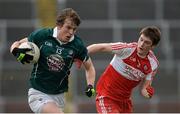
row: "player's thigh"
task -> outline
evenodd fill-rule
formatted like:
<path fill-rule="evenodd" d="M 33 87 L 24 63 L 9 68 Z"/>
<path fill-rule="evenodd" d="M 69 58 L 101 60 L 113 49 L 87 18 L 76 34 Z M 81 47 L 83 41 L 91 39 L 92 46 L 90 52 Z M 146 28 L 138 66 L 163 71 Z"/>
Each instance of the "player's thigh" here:
<path fill-rule="evenodd" d="M 43 105 L 41 109 L 41 113 L 63 113 L 62 109 L 59 107 L 58 107 L 56 103 L 52 102 L 47 102 L 47 103 Z"/>
<path fill-rule="evenodd" d="M 44 111 L 53 111 L 53 112 L 55 111 L 62 112 L 64 105 L 64 101 L 61 102 L 63 103 L 59 103 L 59 102 L 60 101 L 56 100 L 60 98 L 56 97 L 60 95 L 54 96 L 56 95 L 52 96 L 48 95 L 32 88 L 30 90 L 29 88 L 28 97 L 28 102 L 30 107 L 32 111 L 36 113 L 40 113 Z M 46 109 L 44 108 L 45 106 L 46 108 Z M 55 108 L 52 108 L 53 107 Z"/>
<path fill-rule="evenodd" d="M 118 105 L 117 105 L 110 99 L 106 97 L 100 96 L 96 98 L 96 108 L 98 113 L 118 113 L 119 112 L 119 108 Z"/>
<path fill-rule="evenodd" d="M 130 113 L 132 113 L 133 109 L 133 107 L 131 99 L 126 99 L 124 100 L 120 101 L 122 102 L 115 102 L 119 104 L 119 110 L 121 110 L 121 112 Z"/>

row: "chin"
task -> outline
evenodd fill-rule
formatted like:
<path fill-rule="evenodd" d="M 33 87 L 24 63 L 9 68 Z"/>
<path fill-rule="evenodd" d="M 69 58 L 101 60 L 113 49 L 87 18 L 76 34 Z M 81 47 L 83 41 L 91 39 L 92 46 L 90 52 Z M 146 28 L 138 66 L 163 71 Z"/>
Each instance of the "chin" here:
<path fill-rule="evenodd" d="M 144 52 L 143 51 L 140 51 L 139 50 L 138 55 L 143 56 L 144 54 Z"/>
<path fill-rule="evenodd" d="M 70 41 L 68 40 L 63 41 L 66 42 L 66 43 Z"/>
<path fill-rule="evenodd" d="M 143 52 L 143 51 L 139 49 L 140 50 L 137 50 L 138 55 L 139 54 L 142 54 Z"/>

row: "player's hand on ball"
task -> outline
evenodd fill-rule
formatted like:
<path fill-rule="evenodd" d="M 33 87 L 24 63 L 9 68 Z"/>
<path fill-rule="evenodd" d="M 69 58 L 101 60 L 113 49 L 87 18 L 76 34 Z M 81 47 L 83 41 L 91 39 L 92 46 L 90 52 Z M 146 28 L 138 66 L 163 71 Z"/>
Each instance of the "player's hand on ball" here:
<path fill-rule="evenodd" d="M 154 94 L 154 88 L 152 86 L 148 86 L 147 88 L 142 90 L 141 92 L 144 97 L 147 98 L 151 98 Z"/>
<path fill-rule="evenodd" d="M 33 56 L 26 54 L 26 52 L 30 51 L 33 49 L 25 48 L 14 48 L 12 51 L 12 53 L 17 59 L 19 61 L 23 64 L 28 63 L 30 63 L 31 60 L 33 60 Z"/>
<path fill-rule="evenodd" d="M 94 96 L 96 92 L 95 91 L 94 87 L 92 85 L 88 85 L 86 88 L 85 92 L 88 97 L 90 97 Z"/>

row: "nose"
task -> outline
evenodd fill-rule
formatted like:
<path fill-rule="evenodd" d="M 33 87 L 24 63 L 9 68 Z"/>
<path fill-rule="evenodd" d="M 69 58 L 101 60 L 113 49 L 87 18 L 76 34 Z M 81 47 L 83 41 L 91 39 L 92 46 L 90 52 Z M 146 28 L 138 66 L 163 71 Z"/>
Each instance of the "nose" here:
<path fill-rule="evenodd" d="M 143 41 L 140 43 L 140 47 L 143 47 L 144 46 L 144 42 Z"/>

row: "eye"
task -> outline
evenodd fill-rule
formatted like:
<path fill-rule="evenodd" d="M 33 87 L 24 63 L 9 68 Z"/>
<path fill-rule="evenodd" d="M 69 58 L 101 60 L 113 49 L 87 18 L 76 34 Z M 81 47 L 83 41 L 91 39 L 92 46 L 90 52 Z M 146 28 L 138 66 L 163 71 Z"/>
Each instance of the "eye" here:
<path fill-rule="evenodd" d="M 67 26 L 67 29 L 71 29 L 71 27 L 69 26 Z"/>
<path fill-rule="evenodd" d="M 77 27 L 73 28 L 74 31 L 78 30 L 77 29 Z"/>
<path fill-rule="evenodd" d="M 143 41 L 143 39 L 144 38 L 140 37 L 140 41 Z"/>
<path fill-rule="evenodd" d="M 146 41 L 146 44 L 150 45 L 151 43 L 152 42 Z"/>

